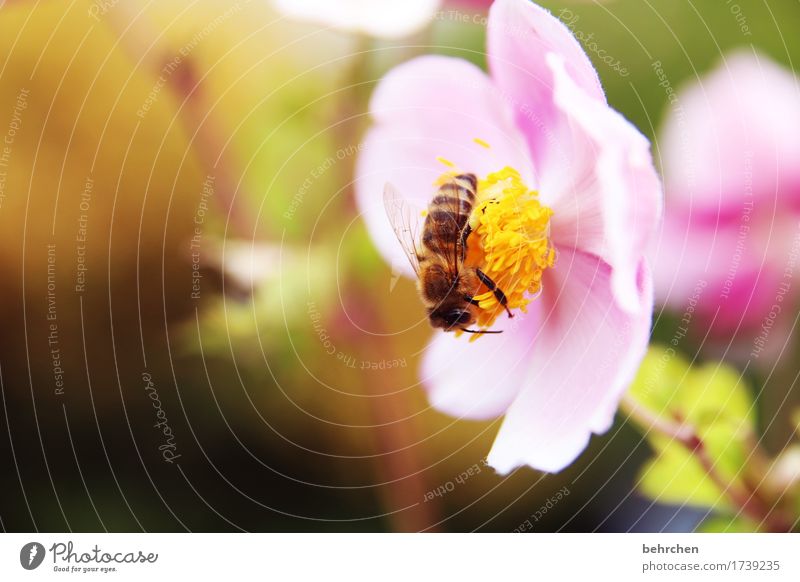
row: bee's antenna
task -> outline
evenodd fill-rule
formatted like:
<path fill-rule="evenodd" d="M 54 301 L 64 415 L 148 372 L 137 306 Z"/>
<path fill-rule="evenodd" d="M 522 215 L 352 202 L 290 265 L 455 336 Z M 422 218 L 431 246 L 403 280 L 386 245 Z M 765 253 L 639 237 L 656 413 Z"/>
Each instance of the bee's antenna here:
<path fill-rule="evenodd" d="M 503 331 L 501 330 L 473 330 L 465 328 L 460 328 L 461 331 L 469 333 L 478 334 L 496 334 L 503 333 Z"/>

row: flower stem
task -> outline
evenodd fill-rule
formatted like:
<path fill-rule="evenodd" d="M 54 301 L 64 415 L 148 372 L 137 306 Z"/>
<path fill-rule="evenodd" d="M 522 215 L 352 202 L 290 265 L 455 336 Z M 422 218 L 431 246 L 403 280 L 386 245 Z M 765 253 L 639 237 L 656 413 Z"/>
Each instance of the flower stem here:
<path fill-rule="evenodd" d="M 377 453 L 375 460 L 375 472 L 385 484 L 379 489 L 382 502 L 389 512 L 388 518 L 394 532 L 436 531 L 435 525 L 440 519 L 438 508 L 434 501 L 422 502 L 429 488 L 425 478 L 424 465 L 419 457 L 417 424 L 413 417 L 414 404 L 410 390 L 396 391 L 395 380 L 398 376 L 386 372 L 371 378 L 362 373 L 365 393 L 369 393 L 369 413 L 375 426 Z M 331 122 L 337 145 L 343 148 L 357 145 L 361 140 L 362 114 L 366 109 L 368 97 L 367 85 L 364 81 L 364 73 L 368 68 L 372 42 L 367 36 L 358 36 L 341 84 L 346 90 L 342 92 Z M 383 314 L 388 307 L 378 304 L 374 287 L 361 281 L 354 272 L 349 278 L 352 282 L 350 293 L 364 318 L 379 334 L 389 329 Z M 399 359 L 395 336 L 375 337 L 364 343 L 363 330 L 352 336 L 352 344 L 361 346 L 371 361 Z M 345 211 L 354 215 L 357 211 L 353 181 L 355 158 L 348 163 L 340 163 L 339 183 L 345 186 Z"/>
<path fill-rule="evenodd" d="M 639 427 L 645 430 L 645 434 L 653 430 L 681 444 L 695 457 L 708 477 L 744 515 L 760 524 L 764 524 L 769 531 L 789 531 L 791 527 L 785 517 L 772 511 L 768 504 L 757 495 L 755 490 L 741 487 L 725 478 L 718 470 L 717 464 L 710 455 L 705 444 L 694 427 L 679 419 L 674 420 L 657 415 L 643 406 L 630 394 L 626 394 L 623 398 L 620 406 Z"/>
<path fill-rule="evenodd" d="M 680 442 L 688 448 L 694 447 L 696 437 L 694 429 L 686 423 L 678 423 L 674 421 L 655 414 L 651 411 L 642 405 L 628 393 L 623 396 L 620 404 L 620 408 L 627 413 L 629 418 L 633 420 L 641 427 L 647 430 L 655 430 L 663 435 Z"/>
<path fill-rule="evenodd" d="M 391 513 L 392 530 L 396 532 L 407 532 L 436 531 L 435 525 L 440 519 L 437 506 L 433 501 L 422 502 L 429 488 L 425 480 L 424 466 L 419 457 L 417 427 L 409 390 L 403 390 L 390 394 L 396 386 L 390 381 L 398 375 L 379 374 L 373 382 L 368 382 L 367 390 L 374 396 L 368 400 L 373 423 L 377 426 L 376 440 L 378 445 L 377 470 L 380 479 L 386 483 L 379 489 L 389 512 L 399 508 L 407 508 L 402 511 Z M 393 340 L 380 343 L 374 341 L 370 353 L 372 360 L 398 358 Z M 371 322 L 380 326 L 382 318 L 376 315 Z M 366 296 L 364 306 L 373 300 Z"/>

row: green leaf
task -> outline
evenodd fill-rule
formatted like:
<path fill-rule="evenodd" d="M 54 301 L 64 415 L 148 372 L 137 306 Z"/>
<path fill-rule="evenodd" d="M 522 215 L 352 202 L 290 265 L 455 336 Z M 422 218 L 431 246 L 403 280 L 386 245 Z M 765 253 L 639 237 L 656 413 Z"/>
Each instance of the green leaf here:
<path fill-rule="evenodd" d="M 701 464 L 680 445 L 662 446 L 661 452 L 645 464 L 639 475 L 639 490 L 646 496 L 660 503 L 678 505 L 684 504 L 696 507 L 711 508 L 729 511 L 732 507 L 720 488 L 708 477 Z"/>
<path fill-rule="evenodd" d="M 720 421 L 731 422 L 738 427 L 743 420 L 752 426 L 753 416 L 752 400 L 739 373 L 725 364 L 714 362 L 693 367 L 671 348 L 651 347 L 631 388 L 631 396 L 657 416 L 662 416 L 672 421 L 678 419 L 685 420 L 701 429 Z"/>
<path fill-rule="evenodd" d="M 714 362 L 692 366 L 671 348 L 653 347 L 648 353 L 631 390 L 631 396 L 657 421 L 653 426 L 645 425 L 647 438 L 656 454 L 640 472 L 640 489 L 646 496 L 662 502 L 728 509 L 732 507 L 724 489 L 718 483 L 740 487 L 742 474 L 748 455 L 747 439 L 755 430 L 753 402 L 740 374 L 725 364 Z M 706 465 L 702 463 L 696 451 L 684 441 L 667 436 L 655 427 L 659 423 L 689 431 L 701 439 Z M 708 477 L 709 463 L 718 479 Z"/>
<path fill-rule="evenodd" d="M 641 405 L 658 414 L 669 409 L 675 389 L 683 380 L 688 370 L 688 366 L 683 359 L 675 354 L 674 350 L 669 350 L 653 345 L 648 351 L 641 365 L 638 373 L 630 389 L 630 394 Z"/>
<path fill-rule="evenodd" d="M 689 421 L 701 429 L 721 422 L 730 423 L 732 430 L 737 430 L 742 423 L 753 426 L 754 417 L 752 400 L 744 384 L 743 377 L 734 369 L 724 364 L 715 362 L 691 369 L 686 382 L 678 385 L 678 397 L 679 405 Z"/>

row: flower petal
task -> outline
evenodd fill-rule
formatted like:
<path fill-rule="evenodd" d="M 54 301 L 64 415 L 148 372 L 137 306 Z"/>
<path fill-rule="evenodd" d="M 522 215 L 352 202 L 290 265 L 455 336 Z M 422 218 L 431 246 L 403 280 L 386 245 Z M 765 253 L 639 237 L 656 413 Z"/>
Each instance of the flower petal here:
<path fill-rule="evenodd" d="M 730 56 L 710 75 L 679 92 L 677 105 L 668 111 L 660 142 L 663 154 L 665 183 L 671 204 L 692 205 L 693 211 L 715 214 L 739 214 L 746 201 L 755 198 L 764 206 L 770 206 L 778 196 L 783 204 L 788 198 L 800 203 L 800 87 L 795 76 L 763 55 L 741 52 Z"/>
<path fill-rule="evenodd" d="M 599 256 L 612 267 L 612 291 L 622 309 L 634 312 L 641 307 L 637 280 L 640 261 L 656 229 L 662 211 L 662 193 L 661 184 L 652 160 L 649 141 L 630 123 L 605 103 L 588 94 L 569 75 L 562 57 L 551 53 L 547 60 L 555 79 L 555 102 L 564 116 L 570 120 L 571 141 L 576 147 L 574 158 L 582 167 L 574 173 L 569 187 L 559 192 L 543 192 L 543 201 L 554 209 L 552 234 L 555 244 L 579 249 Z"/>
<path fill-rule="evenodd" d="M 503 414 L 519 392 L 528 369 L 530 355 L 539 327 L 538 309 L 533 306 L 529 313 L 518 313 L 513 320 L 501 320 L 497 327 L 505 333 L 488 335 L 471 342 L 464 336 L 457 338 L 453 334 L 437 333 L 425 352 L 421 374 L 433 407 L 452 416 L 479 420 L 495 418 Z"/>
<path fill-rule="evenodd" d="M 430 56 L 418 58 L 395 68 L 382 80 L 373 97 L 370 109 L 377 124 L 367 133 L 356 169 L 356 191 L 357 201 L 373 240 L 388 262 L 405 269 L 407 262 L 392 231 L 383 204 L 383 189 L 388 182 L 420 210 L 427 208 L 435 191 L 434 181 L 449 168 L 436 159 L 442 157 L 453 163 L 461 170 L 483 175 L 509 165 L 516 167 L 524 177 L 531 180 L 531 170 L 524 139 L 514 125 L 507 107 L 496 91 L 487 75 L 475 66 L 463 60 L 446 57 Z M 476 138 L 488 144 L 489 149 L 475 142 Z"/>
<path fill-rule="evenodd" d="M 619 399 L 630 384 L 647 347 L 651 320 L 652 288 L 649 271 L 643 261 L 638 273 L 640 299 L 643 309 L 634 315 L 622 311 L 615 300 L 611 288 L 611 269 L 603 261 L 585 253 L 562 250 L 555 268 L 550 271 L 542 299 L 546 308 L 523 388 L 509 408 L 487 461 L 499 472 L 504 474 L 523 464 L 545 471 L 557 472 L 569 465 L 586 446 L 591 433 L 604 432 L 610 427 Z"/>
<path fill-rule="evenodd" d="M 548 11 L 527 0 L 497 0 L 490 10 L 487 35 L 488 57 L 493 78 L 512 107 L 516 122 L 526 136 L 537 172 L 555 164 L 570 164 L 570 144 L 559 137 L 568 133 L 563 130 L 564 121 L 553 101 L 554 82 L 552 71 L 545 60 L 548 53 L 561 55 L 571 76 L 588 95 L 600 101 L 606 100 L 597 74 L 588 57 L 569 29 Z"/>

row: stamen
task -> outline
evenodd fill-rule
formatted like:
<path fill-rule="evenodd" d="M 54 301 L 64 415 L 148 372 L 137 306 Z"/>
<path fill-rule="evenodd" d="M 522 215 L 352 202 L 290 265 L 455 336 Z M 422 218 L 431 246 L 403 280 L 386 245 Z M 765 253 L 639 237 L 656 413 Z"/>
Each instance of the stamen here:
<path fill-rule="evenodd" d="M 477 144 L 487 149 L 491 149 L 491 146 L 485 141 L 479 138 L 474 138 L 473 141 Z"/>
<path fill-rule="evenodd" d="M 555 250 L 549 239 L 549 228 L 552 210 L 540 203 L 537 192 L 529 189 L 515 169 L 507 167 L 479 181 L 478 192 L 479 202 L 473 210 L 470 220 L 472 232 L 468 240 L 466 264 L 480 268 L 502 291 L 509 309 L 525 311 L 528 304 L 541 293 L 543 272 L 554 265 L 556 258 Z M 492 326 L 499 315 L 506 311 L 495 293 L 484 286 L 485 291 L 475 296 L 479 309 L 476 325 L 484 329 Z"/>

